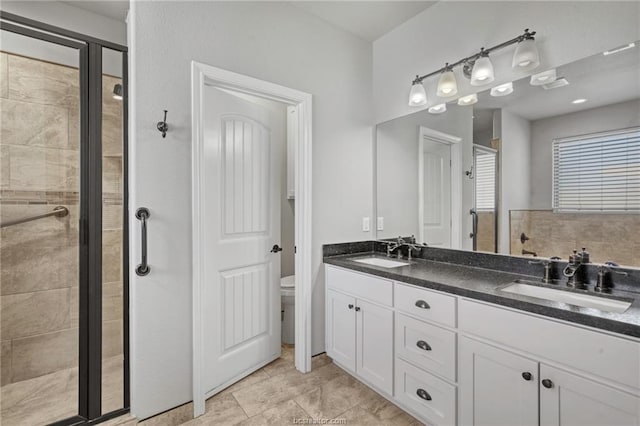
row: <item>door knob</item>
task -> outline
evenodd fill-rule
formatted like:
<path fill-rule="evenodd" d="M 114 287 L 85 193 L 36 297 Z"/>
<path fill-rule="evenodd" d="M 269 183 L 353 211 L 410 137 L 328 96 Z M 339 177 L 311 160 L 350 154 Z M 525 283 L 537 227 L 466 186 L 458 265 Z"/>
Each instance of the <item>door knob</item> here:
<path fill-rule="evenodd" d="M 274 244 L 271 250 L 269 251 L 272 253 L 277 253 L 282 251 L 282 249 L 278 244 Z"/>
<path fill-rule="evenodd" d="M 529 381 L 532 379 L 532 374 L 529 372 L 524 372 L 523 371 L 522 376 L 524 379 L 524 380 Z"/>
<path fill-rule="evenodd" d="M 355 309 L 356 311 L 360 311 L 361 309 L 361 308 L 356 306 Z"/>
<path fill-rule="evenodd" d="M 351 309 L 355 308 L 354 307 L 354 305 L 352 304 L 348 304 L 348 308 Z"/>
<path fill-rule="evenodd" d="M 542 381 L 542 385 L 546 388 L 549 389 L 553 387 L 553 382 L 551 380 L 547 379 L 543 379 Z"/>

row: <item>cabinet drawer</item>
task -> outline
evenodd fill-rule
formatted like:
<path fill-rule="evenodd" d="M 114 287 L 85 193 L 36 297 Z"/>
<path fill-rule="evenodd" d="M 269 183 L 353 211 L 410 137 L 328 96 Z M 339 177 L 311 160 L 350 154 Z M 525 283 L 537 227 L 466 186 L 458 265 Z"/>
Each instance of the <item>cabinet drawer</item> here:
<path fill-rule="evenodd" d="M 395 305 L 397 309 L 409 314 L 423 319 L 440 323 L 452 327 L 456 326 L 456 297 L 446 295 L 421 288 L 403 284 L 395 283 L 394 287 Z"/>
<path fill-rule="evenodd" d="M 456 387 L 397 358 L 396 357 L 395 394 L 396 398 L 428 423 L 436 425 L 456 425 Z"/>
<path fill-rule="evenodd" d="M 351 294 L 363 299 L 368 300 L 387 306 L 393 306 L 393 285 L 392 281 L 361 273 L 349 271 L 331 266 L 326 266 L 326 283 L 328 288 Z"/>
<path fill-rule="evenodd" d="M 460 304 L 460 329 L 484 338 L 506 345 L 534 356 L 545 358 L 600 377 L 640 389 L 640 343 L 623 338 L 562 323 L 482 303 L 461 299 Z"/>
<path fill-rule="evenodd" d="M 456 381 L 456 333 L 400 314 L 396 314 L 395 341 L 396 355 L 415 364 L 420 367 L 452 381 Z"/>

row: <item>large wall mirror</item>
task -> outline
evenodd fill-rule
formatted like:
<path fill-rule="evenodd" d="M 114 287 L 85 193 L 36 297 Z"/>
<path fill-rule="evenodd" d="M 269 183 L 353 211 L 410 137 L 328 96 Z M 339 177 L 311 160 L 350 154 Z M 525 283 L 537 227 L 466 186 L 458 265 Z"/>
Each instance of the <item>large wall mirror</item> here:
<path fill-rule="evenodd" d="M 376 138 L 377 158 L 376 187 L 377 195 L 378 239 L 415 235 L 417 241 L 431 246 L 535 257 L 567 257 L 575 249 L 588 248 L 593 262 L 613 261 L 626 266 L 640 266 L 640 242 L 634 236 L 640 235 L 640 43 L 634 42 L 622 49 L 598 54 L 549 70 L 478 93 L 476 98 L 451 99 L 442 106 L 419 111 L 378 125 Z"/>

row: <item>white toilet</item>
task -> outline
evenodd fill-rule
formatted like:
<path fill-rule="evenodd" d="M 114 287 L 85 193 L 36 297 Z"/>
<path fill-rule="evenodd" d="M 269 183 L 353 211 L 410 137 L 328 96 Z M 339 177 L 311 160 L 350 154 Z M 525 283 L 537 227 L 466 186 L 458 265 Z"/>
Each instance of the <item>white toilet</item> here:
<path fill-rule="evenodd" d="M 281 277 L 281 296 L 282 328 L 281 339 L 284 344 L 294 344 L 295 340 L 295 275 Z"/>

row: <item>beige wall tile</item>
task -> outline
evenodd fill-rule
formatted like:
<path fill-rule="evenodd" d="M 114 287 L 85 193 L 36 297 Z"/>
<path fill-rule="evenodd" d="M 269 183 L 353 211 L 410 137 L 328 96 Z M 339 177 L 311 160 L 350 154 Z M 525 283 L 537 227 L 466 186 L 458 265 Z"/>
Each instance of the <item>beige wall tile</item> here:
<path fill-rule="evenodd" d="M 10 173 L 9 150 L 9 146 L 5 145 L 0 145 L 0 189 L 8 189 L 10 186 Z M 0 133 L 0 139 L 2 136 Z"/>
<path fill-rule="evenodd" d="M 0 103 L 0 116 L 2 123 L 2 144 L 38 146 L 52 148 L 68 148 L 68 125 L 68 110 L 63 107 L 23 102 L 14 100 L 2 99 Z"/>
<path fill-rule="evenodd" d="M 102 257 L 103 265 L 103 282 L 116 282 L 122 279 L 121 269 L 122 259 L 122 253 L 121 249 L 122 243 L 122 231 L 118 230 L 111 230 L 109 231 L 103 231 L 103 253 Z"/>
<path fill-rule="evenodd" d="M 9 76 L 8 80 L 9 90 L 9 98 L 42 104 L 70 106 L 79 104 L 79 75 L 77 69 L 62 66 L 37 60 L 17 56 L 9 55 L 8 60 Z"/>
<path fill-rule="evenodd" d="M 1 386 L 4 386 L 6 384 L 11 383 L 11 340 L 1 340 L 1 357 L 0 364 L 1 362 L 0 378 Z"/>
<path fill-rule="evenodd" d="M 122 282 L 117 282 L 113 283 L 103 283 L 103 315 L 103 321 L 119 320 L 123 320 L 123 289 Z"/>
<path fill-rule="evenodd" d="M 103 351 L 102 355 L 103 359 L 115 356 L 121 354 L 123 351 L 123 344 L 122 346 L 123 338 L 123 323 L 120 319 L 115 321 L 103 321 L 102 334 L 102 351 Z"/>
<path fill-rule="evenodd" d="M 69 289 L 58 289 L 31 293 L 0 296 L 2 308 L 1 315 L 2 322 L 1 327 L 3 340 L 13 339 L 41 334 L 68 328 L 70 324 L 69 310 L 70 302 L 70 296 Z"/>
<path fill-rule="evenodd" d="M 12 350 L 12 363 L 13 381 L 16 382 L 78 365 L 78 329 L 68 329 L 62 331 L 14 340 Z"/>
<path fill-rule="evenodd" d="M 8 58 L 6 53 L 0 53 L 0 98 L 8 98 Z"/>

